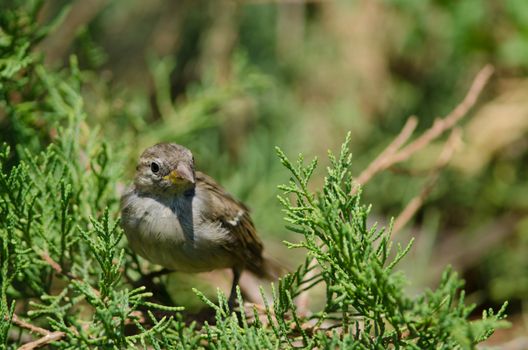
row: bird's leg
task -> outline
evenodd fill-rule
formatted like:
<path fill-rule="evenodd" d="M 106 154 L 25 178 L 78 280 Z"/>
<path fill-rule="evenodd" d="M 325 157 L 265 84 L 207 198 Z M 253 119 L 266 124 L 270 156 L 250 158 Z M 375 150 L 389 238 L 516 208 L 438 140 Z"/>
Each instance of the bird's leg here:
<path fill-rule="evenodd" d="M 232 311 L 234 307 L 236 298 L 236 288 L 238 284 L 240 278 L 241 272 L 239 268 L 235 267 L 232 268 L 233 274 L 233 281 L 230 294 L 228 301 L 228 305 L 231 312 Z"/>
<path fill-rule="evenodd" d="M 165 283 L 155 283 L 154 280 L 156 278 L 167 274 L 174 271 L 164 268 L 163 269 L 145 274 L 142 274 L 142 277 L 132 283 L 133 288 L 144 287 L 153 293 L 154 300 L 150 301 L 156 302 L 167 305 L 175 305 L 166 289 Z"/>
<path fill-rule="evenodd" d="M 172 272 L 174 271 L 166 268 L 162 268 L 161 270 L 151 272 L 146 274 L 142 274 L 141 278 L 137 280 L 134 284 L 136 287 L 140 286 L 144 286 L 148 288 L 149 289 L 154 290 L 157 288 L 155 283 L 154 282 L 154 278 L 163 276 Z"/>

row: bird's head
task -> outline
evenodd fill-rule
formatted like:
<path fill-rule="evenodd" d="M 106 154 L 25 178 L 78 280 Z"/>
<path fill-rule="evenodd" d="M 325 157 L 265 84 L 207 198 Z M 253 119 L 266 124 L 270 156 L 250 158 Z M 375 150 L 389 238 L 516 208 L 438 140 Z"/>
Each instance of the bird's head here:
<path fill-rule="evenodd" d="M 136 174 L 134 182 L 137 189 L 143 192 L 158 195 L 176 195 L 181 194 L 193 189 L 195 186 L 195 181 L 194 158 L 190 150 L 180 145 L 171 143 L 160 143 L 146 149 L 141 155 L 136 168 Z"/>

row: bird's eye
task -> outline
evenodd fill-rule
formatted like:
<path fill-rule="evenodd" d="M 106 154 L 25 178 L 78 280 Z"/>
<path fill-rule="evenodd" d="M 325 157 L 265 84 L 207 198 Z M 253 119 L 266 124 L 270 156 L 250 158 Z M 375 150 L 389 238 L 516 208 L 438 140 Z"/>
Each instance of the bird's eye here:
<path fill-rule="evenodd" d="M 160 169 L 159 164 L 155 162 L 152 162 L 150 166 L 152 172 L 154 173 L 158 173 Z"/>

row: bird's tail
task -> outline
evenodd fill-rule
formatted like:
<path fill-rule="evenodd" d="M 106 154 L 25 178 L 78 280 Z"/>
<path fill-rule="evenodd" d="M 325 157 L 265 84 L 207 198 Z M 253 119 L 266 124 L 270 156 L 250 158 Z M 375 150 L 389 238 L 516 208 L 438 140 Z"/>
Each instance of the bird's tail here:
<path fill-rule="evenodd" d="M 252 271 L 258 276 L 266 279 L 271 281 L 276 280 L 280 277 L 286 274 L 288 270 L 285 266 L 273 258 L 265 255 L 263 257 L 261 270 L 260 268 L 258 272 L 256 271 Z"/>

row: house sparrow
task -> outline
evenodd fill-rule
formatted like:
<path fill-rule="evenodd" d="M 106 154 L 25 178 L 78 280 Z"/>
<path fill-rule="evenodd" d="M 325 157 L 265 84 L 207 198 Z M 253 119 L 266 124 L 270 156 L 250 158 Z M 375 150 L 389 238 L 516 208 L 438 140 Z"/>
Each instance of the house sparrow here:
<path fill-rule="evenodd" d="M 246 206 L 232 197 L 210 177 L 194 169 L 194 158 L 190 150 L 178 144 L 161 143 L 146 149 L 142 154 L 137 165 L 134 183 L 122 196 L 121 203 L 122 225 L 132 250 L 146 259 L 169 269 L 185 272 L 201 272 L 224 268 L 231 268 L 234 276 L 228 305 L 233 306 L 236 287 L 242 270 L 247 269 L 259 277 L 276 279 L 282 269 L 275 263 L 262 256 L 263 245 L 258 236 Z"/>

